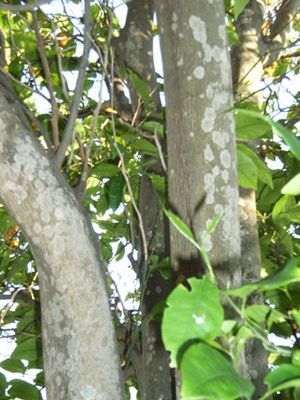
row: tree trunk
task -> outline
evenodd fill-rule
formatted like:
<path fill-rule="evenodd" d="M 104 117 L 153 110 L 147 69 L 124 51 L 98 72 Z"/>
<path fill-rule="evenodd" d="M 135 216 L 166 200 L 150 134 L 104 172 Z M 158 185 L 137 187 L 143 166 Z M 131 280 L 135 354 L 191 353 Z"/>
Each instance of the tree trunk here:
<path fill-rule="evenodd" d="M 52 400 L 80 399 L 85 400 L 115 400 L 123 398 L 123 390 L 119 372 L 119 362 L 117 354 L 105 280 L 103 262 L 99 254 L 97 242 L 93 240 L 93 233 L 71 190 L 60 174 L 51 164 L 37 141 L 18 119 L 16 109 L 0 94 L 0 125 L 1 129 L 0 142 L 0 194 L 1 200 L 20 225 L 29 243 L 38 268 L 41 297 L 43 333 L 43 351 L 47 393 L 47 399 Z"/>
<path fill-rule="evenodd" d="M 161 320 L 149 320 L 150 313 L 157 304 L 165 299 L 170 292 L 172 287 L 170 280 L 164 280 L 158 271 L 154 271 L 149 274 L 149 260 L 145 260 L 139 274 L 141 289 L 143 295 L 142 314 L 143 322 L 141 336 L 142 345 L 141 364 L 142 368 L 136 375 L 141 378 L 139 383 L 141 399 L 146 400 L 162 399 L 167 400 L 174 400 L 174 385 L 172 381 L 172 373 L 169 366 L 169 355 L 164 348 L 161 336 Z M 118 62 L 122 62 L 148 84 L 148 88 L 153 104 L 153 112 L 161 111 L 161 106 L 153 59 L 153 36 L 152 31 L 153 9 L 152 1 L 146 0 L 133 0 L 128 3 L 128 12 L 125 26 L 120 35 L 114 42 L 118 58 Z M 169 256 L 169 238 L 167 225 L 157 196 L 145 171 L 141 179 L 139 208 L 142 216 L 149 254 L 156 254 L 161 260 Z M 133 86 L 129 85 L 133 108 L 135 113 L 138 102 L 138 96 Z M 151 171 L 160 174 L 164 174 L 158 161 L 157 164 L 151 167 Z M 144 276 L 148 277 L 147 281 L 142 280 Z M 142 253 L 142 247 L 138 250 Z"/>
<path fill-rule="evenodd" d="M 234 125 L 231 113 L 225 111 L 231 107 L 231 72 L 227 48 L 224 10 L 223 1 L 211 1 L 203 2 L 199 10 L 199 2 L 195 0 L 190 2 L 165 0 L 157 4 L 160 29 L 165 81 L 168 154 L 168 177 L 170 206 L 191 228 L 199 241 L 205 246 L 221 287 L 229 287 L 239 285 L 241 281 L 241 275 L 239 267 L 240 245 L 238 211 L 238 193 L 236 175 L 235 134 Z M 200 274 L 203 270 L 196 249 L 176 230 L 171 227 L 171 258 L 173 268 L 185 276 L 190 269 L 193 274 Z M 210 237 L 205 232 L 212 220 L 219 214 L 223 215 L 214 233 Z"/>

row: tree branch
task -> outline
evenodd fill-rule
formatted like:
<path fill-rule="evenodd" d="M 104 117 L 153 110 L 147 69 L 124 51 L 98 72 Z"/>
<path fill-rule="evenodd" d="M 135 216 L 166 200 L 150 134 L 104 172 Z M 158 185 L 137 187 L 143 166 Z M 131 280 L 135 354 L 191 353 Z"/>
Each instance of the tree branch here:
<path fill-rule="evenodd" d="M 84 0 L 85 7 L 84 12 L 84 43 L 83 52 L 80 63 L 78 76 L 74 93 L 73 101 L 71 106 L 70 115 L 65 129 L 63 138 L 59 148 L 58 149 L 55 158 L 55 160 L 58 166 L 61 166 L 63 162 L 65 156 L 65 152 L 73 137 L 73 133 L 78 113 L 78 108 L 79 106 L 83 88 L 86 70 L 88 63 L 88 59 L 91 46 L 91 28 L 92 24 L 91 17 L 90 4 L 90 0 Z"/>
<path fill-rule="evenodd" d="M 51 2 L 51 0 L 36 0 L 35 2 L 28 4 L 20 5 L 6 4 L 0 3 L 0 10 L 15 12 L 28 11 L 34 10 L 34 8 L 39 7 L 42 5 L 46 4 Z"/>
<path fill-rule="evenodd" d="M 54 151 L 58 148 L 60 140 L 59 139 L 59 130 L 58 126 L 59 112 L 57 103 L 54 92 L 54 88 L 51 76 L 51 73 L 47 57 L 45 53 L 44 44 L 43 39 L 40 33 L 37 20 L 36 13 L 32 11 L 33 23 L 33 28 L 36 36 L 37 42 L 37 46 L 38 50 L 44 70 L 45 74 L 47 87 L 49 92 L 51 105 L 52 109 L 51 124 L 53 137 L 53 141 Z"/>

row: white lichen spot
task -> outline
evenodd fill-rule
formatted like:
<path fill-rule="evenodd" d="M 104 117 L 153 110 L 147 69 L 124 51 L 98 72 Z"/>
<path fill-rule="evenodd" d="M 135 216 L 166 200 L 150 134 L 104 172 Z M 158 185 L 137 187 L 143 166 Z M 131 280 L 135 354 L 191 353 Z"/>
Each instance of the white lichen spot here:
<path fill-rule="evenodd" d="M 215 109 L 211 107 L 206 107 L 203 120 L 202 119 L 201 126 L 203 130 L 203 131 L 207 132 L 207 133 L 212 131 L 215 123 L 216 115 Z"/>
<path fill-rule="evenodd" d="M 64 220 L 66 216 L 65 215 L 64 209 L 61 207 L 57 207 L 54 212 L 54 215 L 57 220 Z"/>
<path fill-rule="evenodd" d="M 176 32 L 174 31 L 176 31 L 178 26 L 177 23 L 178 18 L 177 14 L 173 12 L 172 17 L 172 22 L 171 27 L 172 31 Z"/>
<path fill-rule="evenodd" d="M 224 210 L 223 206 L 220 204 L 216 204 L 214 207 L 214 212 L 217 214 L 223 214 Z"/>
<path fill-rule="evenodd" d="M 194 138 L 195 137 L 195 133 L 193 131 L 189 132 L 189 134 L 190 138 Z"/>
<path fill-rule="evenodd" d="M 221 177 L 225 184 L 227 184 L 229 180 L 229 175 L 227 170 L 223 170 L 221 173 Z"/>
<path fill-rule="evenodd" d="M 160 294 L 162 292 L 162 288 L 160 286 L 156 286 L 155 288 L 155 292 L 158 294 Z"/>
<path fill-rule="evenodd" d="M 187 80 L 189 81 L 193 78 L 190 76 L 191 75 L 187 76 Z"/>
<path fill-rule="evenodd" d="M 200 95 L 199 93 L 199 98 L 201 99 L 205 99 L 203 98 L 205 97 L 203 93 L 201 93 Z"/>
<path fill-rule="evenodd" d="M 214 131 L 212 135 L 212 139 L 215 144 L 219 146 L 219 147 L 224 149 L 229 141 L 229 136 L 227 132 L 223 132 L 223 133 L 216 131 Z"/>
<path fill-rule="evenodd" d="M 80 394 L 84 400 L 94 400 L 96 397 L 96 389 L 90 385 L 88 385 L 81 389 Z"/>
<path fill-rule="evenodd" d="M 183 63 L 183 58 L 181 57 L 177 62 L 177 66 L 179 67 L 183 66 L 184 62 Z"/>
<path fill-rule="evenodd" d="M 196 78 L 200 80 L 203 79 L 204 75 L 205 75 L 205 71 L 203 67 L 202 66 L 198 66 L 194 69 L 193 74 Z"/>
<path fill-rule="evenodd" d="M 206 232 L 204 233 L 203 233 L 201 242 L 206 251 L 209 252 L 212 248 L 213 247 L 212 242 L 210 234 L 209 236 Z"/>
<path fill-rule="evenodd" d="M 33 228 L 34 232 L 38 234 L 41 233 L 42 229 L 41 225 L 39 223 L 36 222 L 33 224 Z"/>
<path fill-rule="evenodd" d="M 182 39 L 183 37 L 184 39 L 184 35 L 181 31 L 178 35 L 178 37 Z"/>
<path fill-rule="evenodd" d="M 202 56 L 202 52 L 201 51 L 197 51 L 197 55 L 201 60 Z"/>
<path fill-rule="evenodd" d="M 193 36 L 196 41 L 202 43 L 206 43 L 207 41 L 206 26 L 204 22 L 201 18 L 193 15 L 189 18 L 189 25 L 192 30 Z"/>
<path fill-rule="evenodd" d="M 208 85 L 208 87 L 206 89 L 206 96 L 208 99 L 212 99 L 214 95 L 214 90 L 212 86 L 213 85 Z"/>
<path fill-rule="evenodd" d="M 210 162 L 214 160 L 214 155 L 211 148 L 209 144 L 207 144 L 204 151 L 204 157 L 206 161 Z"/>
<path fill-rule="evenodd" d="M 218 28 L 218 32 L 219 36 L 222 40 L 224 43 L 226 39 L 226 30 L 225 25 L 220 25 Z"/>
<path fill-rule="evenodd" d="M 205 323 L 206 319 L 204 315 L 200 315 L 192 314 L 192 317 L 195 322 L 197 325 L 201 325 Z"/>
<path fill-rule="evenodd" d="M 220 60 L 221 54 L 221 50 L 218 46 L 214 45 L 216 46 L 213 46 L 212 51 L 212 56 L 214 60 L 218 62 Z"/>
<path fill-rule="evenodd" d="M 215 166 L 212 171 L 214 177 L 217 177 L 219 174 L 220 173 L 219 166 Z"/>
<path fill-rule="evenodd" d="M 170 172 L 171 175 L 174 175 L 175 171 L 174 169 L 171 169 Z"/>
<path fill-rule="evenodd" d="M 222 164 L 224 168 L 230 168 L 231 166 L 231 156 L 230 152 L 226 149 L 224 150 L 222 150 L 220 154 L 220 158 L 221 164 Z"/>

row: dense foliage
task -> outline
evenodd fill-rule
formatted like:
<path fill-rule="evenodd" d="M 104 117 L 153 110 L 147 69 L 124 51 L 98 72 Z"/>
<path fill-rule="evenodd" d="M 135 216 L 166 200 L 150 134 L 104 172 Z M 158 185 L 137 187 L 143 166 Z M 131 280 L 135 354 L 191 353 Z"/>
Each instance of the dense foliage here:
<path fill-rule="evenodd" d="M 110 289 L 111 306 L 117 331 L 125 327 L 127 334 L 120 336 L 122 368 L 127 372 L 127 386 L 136 386 L 136 376 L 130 373 L 132 347 L 139 344 L 141 321 L 140 308 L 150 271 L 159 271 L 164 279 L 170 279 L 171 269 L 167 258 L 161 259 L 154 252 L 149 254 L 139 207 L 140 180 L 143 175 L 148 175 L 162 205 L 167 209 L 166 178 L 151 167 L 159 161 L 164 161 L 163 144 L 165 138 L 164 113 L 157 111 L 145 82 L 132 70 L 123 65 L 114 66 L 113 42 L 121 30 L 113 6 L 91 1 L 90 21 L 84 20 L 82 6 L 76 0 L 52 7 L 43 7 L 33 11 L 0 11 L 0 91 L 11 85 L 19 102 L 24 103 L 27 121 L 52 158 L 60 147 L 68 152 L 62 164 L 63 173 L 91 216 L 103 255 L 107 263 L 107 278 Z M 300 144 L 298 138 L 300 93 L 295 82 L 300 82 L 299 43 L 300 21 L 299 15 L 293 22 L 295 39 L 287 55 L 264 70 L 264 104 L 260 107 L 247 99 L 239 100 L 235 106 L 239 186 L 256 190 L 263 279 L 235 289 L 222 290 L 217 286 L 207 253 L 185 224 L 173 214 L 167 211 L 168 218 L 198 249 L 206 261 L 208 274 L 201 279 L 192 278 L 183 285 L 178 285 L 168 298 L 163 321 L 163 337 L 166 348 L 171 352 L 171 366 L 180 368 L 182 375 L 182 394 L 184 399 L 197 398 L 224 399 L 251 398 L 253 391 L 252 383 L 239 375 L 237 369 L 245 343 L 251 339 L 261 340 L 268 351 L 271 370 L 264 379 L 268 386 L 265 399 L 271 394 L 276 398 L 288 399 L 299 398 L 300 375 L 299 334 L 300 324 L 299 271 L 300 249 L 300 180 L 299 176 Z M 2 298 L 1 317 L 1 338 L 16 342 L 15 350 L 0 364 L 0 399 L 40 399 L 43 383 L 38 275 L 28 244 L 22 235 L 21 229 L 1 206 L 0 211 L 0 273 Z M 116 78 L 129 82 L 138 95 L 138 107 L 135 114 L 118 107 L 114 93 L 117 89 Z M 243 10 L 248 1 L 226 1 L 229 43 L 233 47 L 239 40 L 234 23 Z M 114 280 L 116 268 L 121 268 L 123 277 L 130 268 L 136 278 L 136 289 L 125 297 L 120 291 L 124 282 Z M 165 305 L 159 302 L 148 318 L 160 318 Z M 224 303 L 230 307 L 235 318 L 224 319 Z M 223 216 L 218 215 L 206 231 L 208 236 Z M 139 267 L 142 252 L 148 266 L 141 275 Z M 32 385 L 26 380 L 31 369 L 34 377 Z M 272 14 L 264 16 L 266 31 Z M 247 143 L 255 140 L 259 143 L 254 148 Z M 7 372 L 23 374 L 16 379 Z M 71 138 L 71 146 L 63 140 L 66 136 Z M 157 35 L 157 28 L 153 23 L 153 35 Z M 279 339 L 287 339 L 279 347 Z M 259 304 L 252 302 L 256 298 L 260 299 Z M 87 37 L 91 39 L 89 52 Z"/>

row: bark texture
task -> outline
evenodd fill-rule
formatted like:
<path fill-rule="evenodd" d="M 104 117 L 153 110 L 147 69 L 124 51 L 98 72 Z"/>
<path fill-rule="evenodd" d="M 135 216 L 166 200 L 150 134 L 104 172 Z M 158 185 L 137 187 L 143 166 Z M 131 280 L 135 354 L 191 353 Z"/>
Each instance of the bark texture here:
<path fill-rule="evenodd" d="M 149 274 L 149 259 L 140 264 L 139 277 L 143 293 L 142 316 L 145 322 L 142 326 L 141 338 L 142 344 L 141 361 L 137 364 L 142 369 L 136 373 L 140 379 L 139 383 L 141 399 L 146 400 L 174 400 L 172 373 L 169 366 L 169 355 L 164 348 L 161 336 L 161 320 L 147 320 L 154 307 L 170 293 L 172 286 L 171 282 L 162 278 L 158 271 Z M 133 0 L 128 3 L 128 12 L 125 26 L 119 37 L 114 43 L 118 57 L 118 62 L 128 67 L 148 84 L 148 89 L 153 103 L 152 108 L 153 112 L 161 111 L 161 106 L 154 66 L 152 45 L 153 39 L 152 29 L 153 11 L 153 2 L 148 0 Z M 147 242 L 149 254 L 156 254 L 161 260 L 169 255 L 169 240 L 167 224 L 163 215 L 160 203 L 151 183 L 146 170 L 141 179 L 139 208 L 143 219 L 143 226 Z M 138 106 L 138 97 L 134 87 L 129 83 L 133 111 L 135 112 Z M 159 174 L 163 173 L 160 163 L 158 162 L 151 167 L 151 171 Z M 148 276 L 147 281 L 142 278 Z M 140 253 L 143 250 L 140 245 Z"/>
<path fill-rule="evenodd" d="M 262 93 L 263 87 L 262 82 L 263 68 L 277 60 L 285 49 L 289 36 L 293 19 L 300 4 L 300 0 L 288 0 L 283 2 L 276 15 L 275 19 L 266 35 L 262 31 L 263 20 L 267 2 L 260 0 L 250 0 L 244 11 L 237 20 L 236 29 L 239 36 L 239 44 L 232 49 L 231 57 L 235 98 L 239 101 L 245 100 L 255 102 L 259 107 L 262 103 Z M 255 191 L 240 188 L 240 197 L 239 201 L 240 209 L 241 255 L 242 278 L 244 283 L 260 280 L 260 248 L 257 229 L 256 202 Z M 260 342 L 256 341 L 249 341 L 246 346 L 245 356 L 248 368 L 247 373 L 256 387 L 255 398 L 260 398 L 266 389 L 262 379 L 267 371 L 267 354 Z M 254 149 L 259 143 L 251 143 Z M 252 301 L 259 301 L 259 299 L 252 299 Z"/>
<path fill-rule="evenodd" d="M 165 0 L 157 3 L 161 40 L 165 80 L 168 158 L 168 177 L 170 206 L 190 227 L 198 238 L 205 246 L 221 286 L 228 287 L 241 284 L 241 276 L 238 264 L 240 253 L 240 245 L 238 211 L 238 193 L 236 177 L 235 136 L 232 115 L 224 110 L 231 108 L 231 71 L 226 41 L 224 6 L 222 1 L 204 1 L 199 9 L 199 2 L 195 0 L 190 2 Z M 171 258 L 173 268 L 185 276 L 190 273 L 199 275 L 203 270 L 197 251 L 177 230 L 171 228 Z M 210 237 L 204 233 L 214 217 L 219 214 L 223 216 L 215 231 Z"/>
<path fill-rule="evenodd" d="M 16 110 L 0 92 L 0 196 L 1 200 L 20 225 L 29 243 L 38 267 L 41 294 L 44 364 L 46 377 L 47 399 L 52 400 L 123 400 L 121 379 L 119 373 L 119 363 L 115 342 L 104 275 L 103 262 L 97 249 L 98 245 L 93 240 L 93 233 L 71 190 L 58 171 L 53 167 L 31 132 L 25 128 L 18 118 Z"/>

